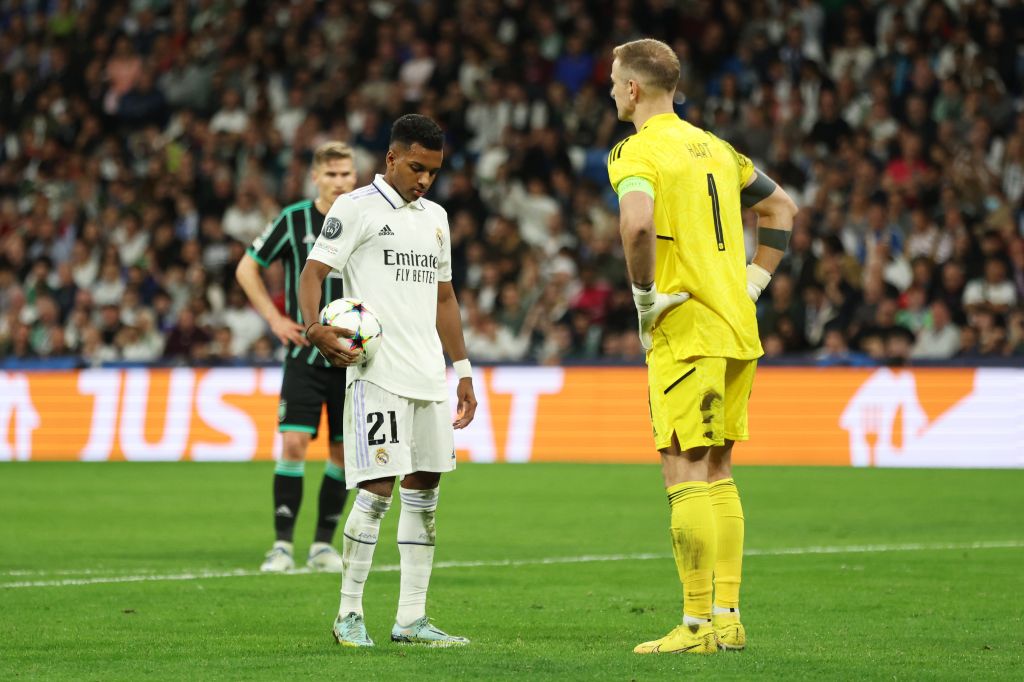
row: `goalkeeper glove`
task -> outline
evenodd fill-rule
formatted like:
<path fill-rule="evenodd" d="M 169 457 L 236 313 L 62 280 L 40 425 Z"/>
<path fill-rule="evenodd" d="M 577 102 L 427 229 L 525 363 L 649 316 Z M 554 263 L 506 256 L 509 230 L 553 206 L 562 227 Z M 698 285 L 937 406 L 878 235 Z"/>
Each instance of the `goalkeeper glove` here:
<path fill-rule="evenodd" d="M 655 324 L 663 314 L 683 303 L 690 298 L 690 293 L 680 292 L 669 294 L 658 293 L 655 285 L 652 283 L 649 288 L 642 288 L 632 284 L 632 291 L 639 318 L 639 334 L 642 346 L 646 352 L 652 348 L 652 330 Z"/>
<path fill-rule="evenodd" d="M 748 295 L 752 301 L 756 303 L 760 295 L 768 285 L 771 279 L 772 274 L 762 267 L 753 263 L 749 263 L 746 268 L 747 282 L 746 287 Z"/>

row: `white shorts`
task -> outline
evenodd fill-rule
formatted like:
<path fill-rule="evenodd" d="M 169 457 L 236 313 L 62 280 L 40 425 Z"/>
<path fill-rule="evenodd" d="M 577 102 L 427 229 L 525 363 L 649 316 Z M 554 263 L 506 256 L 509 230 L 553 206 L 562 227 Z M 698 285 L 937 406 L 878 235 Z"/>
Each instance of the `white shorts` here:
<path fill-rule="evenodd" d="M 347 387 L 344 411 L 345 477 L 349 490 L 364 481 L 407 475 L 419 471 L 444 473 L 456 469 L 452 416 L 448 401 L 429 401 L 409 399 L 389 392 L 370 382 L 356 380 Z"/>

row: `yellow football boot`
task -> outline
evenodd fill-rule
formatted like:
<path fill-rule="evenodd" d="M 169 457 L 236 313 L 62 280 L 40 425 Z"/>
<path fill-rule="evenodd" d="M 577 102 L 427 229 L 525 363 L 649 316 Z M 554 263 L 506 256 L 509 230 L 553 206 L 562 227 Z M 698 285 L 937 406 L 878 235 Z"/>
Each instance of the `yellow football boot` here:
<path fill-rule="evenodd" d="M 718 640 L 719 647 L 724 650 L 744 650 L 746 643 L 745 629 L 740 621 L 738 613 L 722 613 L 713 615 L 713 627 Z"/>
<path fill-rule="evenodd" d="M 637 645 L 634 649 L 634 653 L 643 654 L 666 653 L 680 653 L 711 654 L 718 651 L 718 646 L 715 631 L 711 623 L 698 626 L 679 625 L 663 638 Z"/>

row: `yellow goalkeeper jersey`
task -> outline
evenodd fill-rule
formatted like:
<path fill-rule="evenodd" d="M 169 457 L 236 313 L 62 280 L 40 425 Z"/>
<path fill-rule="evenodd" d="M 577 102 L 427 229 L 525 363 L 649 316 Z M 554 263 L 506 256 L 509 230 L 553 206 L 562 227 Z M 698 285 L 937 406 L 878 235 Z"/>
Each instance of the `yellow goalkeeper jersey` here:
<path fill-rule="evenodd" d="M 751 161 L 723 140 L 668 113 L 649 118 L 640 131 L 614 146 L 608 156 L 608 174 L 616 192 L 624 179 L 635 177 L 648 181 L 654 190 L 654 223 L 657 245 L 655 282 L 659 292 L 688 291 L 693 298 L 665 315 L 654 329 L 654 344 L 668 343 L 673 357 L 683 359 L 697 356 L 754 359 L 762 355 L 754 306 L 746 292 L 746 262 L 740 200 L 740 192 L 755 170 Z"/>

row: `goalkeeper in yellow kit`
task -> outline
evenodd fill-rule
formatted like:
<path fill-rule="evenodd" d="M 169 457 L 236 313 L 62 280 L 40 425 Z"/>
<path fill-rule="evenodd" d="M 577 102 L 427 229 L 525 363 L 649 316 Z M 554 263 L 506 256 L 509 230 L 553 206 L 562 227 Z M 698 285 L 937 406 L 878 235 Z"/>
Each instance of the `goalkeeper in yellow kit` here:
<path fill-rule="evenodd" d="M 712 653 L 720 649 L 743 649 L 746 637 L 738 611 L 744 527 L 742 507 L 730 469 L 733 442 L 748 439 L 747 406 L 757 362 L 761 354 L 754 302 L 766 287 L 787 246 L 797 208 L 788 195 L 727 143 L 675 116 L 672 105 L 681 66 L 669 45 L 645 38 L 615 47 L 611 90 L 620 120 L 633 122 L 637 132 L 613 147 L 608 158 L 609 177 L 620 201 L 620 229 L 649 370 L 649 397 L 656 448 L 661 452 L 662 470 L 670 504 L 673 551 L 684 593 L 683 622 L 663 638 L 636 646 L 636 653 Z M 750 207 L 758 214 L 758 248 L 751 265 L 746 265 L 740 205 Z"/>

